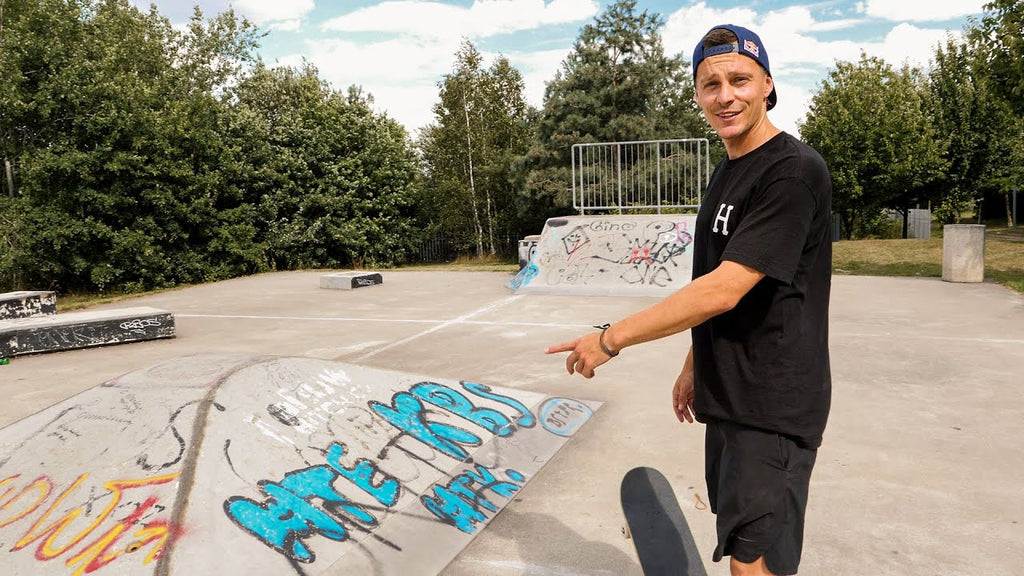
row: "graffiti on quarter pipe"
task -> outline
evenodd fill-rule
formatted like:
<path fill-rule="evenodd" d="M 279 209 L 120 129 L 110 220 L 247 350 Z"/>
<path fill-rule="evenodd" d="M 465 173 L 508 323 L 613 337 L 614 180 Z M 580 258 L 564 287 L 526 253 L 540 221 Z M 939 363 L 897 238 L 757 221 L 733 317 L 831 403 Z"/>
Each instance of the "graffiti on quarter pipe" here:
<path fill-rule="evenodd" d="M 526 292 L 571 293 L 582 294 L 660 295 L 679 288 L 688 283 L 692 272 L 692 232 L 695 221 L 695 215 L 640 215 L 636 216 L 583 216 L 549 219 L 546 223 L 536 250 L 530 261 L 508 285 L 514 289 Z"/>

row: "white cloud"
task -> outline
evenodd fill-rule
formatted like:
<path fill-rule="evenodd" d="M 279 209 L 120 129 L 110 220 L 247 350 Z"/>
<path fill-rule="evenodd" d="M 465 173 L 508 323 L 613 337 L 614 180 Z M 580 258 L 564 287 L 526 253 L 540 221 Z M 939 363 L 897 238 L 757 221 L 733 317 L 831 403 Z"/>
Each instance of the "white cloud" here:
<path fill-rule="evenodd" d="M 522 74 L 525 86 L 524 95 L 526 99 L 531 105 L 538 107 L 542 105 L 546 83 L 554 79 L 555 75 L 561 68 L 561 64 L 567 57 L 571 49 L 569 46 L 563 49 L 532 52 L 516 52 L 504 54 L 512 65 Z"/>
<path fill-rule="evenodd" d="M 296 32 L 300 30 L 302 22 L 300 19 L 293 19 L 291 20 L 283 20 L 271 21 L 268 25 L 269 30 Z"/>
<path fill-rule="evenodd" d="M 836 19 L 836 20 L 817 22 L 813 22 L 810 26 L 809 31 L 816 32 L 829 32 L 841 30 L 846 30 L 863 24 L 867 21 L 863 19 Z"/>
<path fill-rule="evenodd" d="M 943 21 L 965 17 L 982 12 L 986 0 L 869 0 L 858 5 L 858 9 L 870 17 L 899 22 L 930 22 Z"/>
<path fill-rule="evenodd" d="M 542 0 L 476 0 L 469 8 L 437 2 L 410 0 L 394 0 L 363 8 L 327 21 L 322 25 L 325 30 L 352 32 L 380 32 L 424 38 L 445 38 L 464 36 L 472 38 L 481 38 L 536 28 L 544 25 L 568 23 L 584 20 L 598 14 L 599 7 L 596 0 L 553 0 L 547 4 Z"/>
<path fill-rule="evenodd" d="M 352 85 L 359 85 L 373 95 L 376 108 L 402 123 L 412 132 L 434 121 L 432 108 L 437 99 L 437 83 L 450 71 L 461 40 L 454 36 L 444 41 L 422 38 L 401 38 L 370 44 L 362 44 L 338 39 L 308 43 L 304 55 L 307 60 L 318 68 L 321 76 L 337 89 L 344 89 Z M 526 100 L 532 105 L 541 106 L 546 82 L 551 80 L 570 50 L 568 46 L 564 49 L 529 52 L 513 52 L 504 54 L 523 76 Z M 298 66 L 303 58 L 297 55 L 278 60 L 279 65 Z M 484 52 L 486 66 L 498 55 Z"/>
<path fill-rule="evenodd" d="M 769 115 L 779 128 L 796 134 L 796 124 L 804 118 L 812 94 L 817 88 L 809 78 L 817 76 L 822 80 L 837 61 L 858 62 L 862 53 L 881 58 L 897 68 L 906 62 L 913 66 L 927 67 L 937 45 L 945 40 L 948 33 L 956 37 L 961 33 L 939 29 L 921 28 L 906 22 L 895 24 L 882 41 L 858 42 L 850 40 L 819 40 L 814 33 L 850 28 L 862 22 L 836 16 L 835 20 L 817 19 L 808 6 L 794 6 L 758 14 L 746 8 L 721 10 L 710 7 L 703 1 L 677 11 L 668 18 L 664 35 L 666 49 L 672 52 L 682 51 L 688 60 L 697 41 L 715 24 L 729 23 L 747 27 L 757 32 L 765 44 L 779 96 L 778 105 Z M 866 3 L 862 11 L 876 17 Z M 977 11 L 967 7 L 965 14 Z M 945 0 L 934 0 L 941 5 Z"/>
<path fill-rule="evenodd" d="M 947 37 L 951 35 L 955 38 L 960 38 L 962 33 L 936 29 L 923 29 L 907 23 L 901 23 L 892 29 L 881 44 L 874 47 L 874 54 L 894 65 L 900 65 L 905 62 L 913 66 L 924 68 L 928 68 L 938 45 L 945 43 Z"/>
<path fill-rule="evenodd" d="M 307 44 L 306 57 L 319 68 L 323 75 L 337 87 L 342 87 L 357 83 L 364 84 L 368 89 L 377 84 L 409 84 L 435 81 L 449 69 L 460 41 L 457 36 L 443 42 L 434 42 L 405 38 L 365 44 L 336 39 L 315 41 Z"/>
<path fill-rule="evenodd" d="M 805 121 L 807 112 L 810 106 L 812 95 L 810 91 L 792 84 L 777 87 L 780 95 L 778 103 L 769 114 L 771 121 L 779 128 L 795 136 L 799 135 L 797 124 Z"/>
<path fill-rule="evenodd" d="M 414 130 L 431 122 L 438 82 L 450 69 L 462 38 L 481 39 L 512 32 L 539 29 L 549 24 L 582 23 L 599 13 L 598 0 L 476 0 L 468 7 L 431 0 L 388 0 L 324 22 L 322 30 L 340 32 L 337 38 L 308 41 L 301 53 L 320 70 L 322 77 L 340 90 L 356 83 L 374 96 L 377 108 Z M 836 11 L 821 10 L 819 6 L 794 6 L 760 13 L 748 7 L 719 9 L 703 0 L 669 14 L 662 34 L 666 51 L 690 58 L 696 41 L 714 25 L 727 22 L 751 28 L 760 34 L 769 54 L 780 99 L 771 116 L 778 127 L 795 134 L 817 84 L 838 61 L 858 61 L 862 52 L 885 59 L 896 67 L 906 61 L 915 66 L 927 66 L 937 43 L 944 41 L 947 31 L 894 22 L 886 37 L 869 42 L 818 39 L 820 34 L 858 38 L 858 27 L 872 19 L 876 28 L 883 13 L 875 0 L 860 2 L 858 18 Z M 546 82 L 551 81 L 571 48 L 569 41 L 562 49 L 505 52 L 510 61 L 523 75 L 527 99 L 533 106 L 541 105 Z M 257 0 L 236 0 L 236 7 L 253 10 L 262 5 L 266 12 L 246 12 L 252 19 L 258 13 L 274 26 L 291 26 L 308 13 L 312 0 L 300 0 L 286 7 Z M 365 41 L 344 33 L 361 32 L 377 40 Z M 939 8 L 930 12 L 941 14 L 947 0 L 933 0 Z M 281 63 L 299 63 L 298 56 L 282 59 Z M 969 6 L 961 11 L 974 13 L 981 9 Z M 495 55 L 484 52 L 488 64 Z"/>
<path fill-rule="evenodd" d="M 663 42 L 667 53 L 672 54 L 682 52 L 688 61 L 691 57 L 696 44 L 710 28 L 716 25 L 727 23 L 752 28 L 756 28 L 757 13 L 747 8 L 736 8 L 721 10 L 709 7 L 703 1 L 689 7 L 683 8 L 668 16 L 663 33 Z"/>
<path fill-rule="evenodd" d="M 450 70 L 463 37 L 476 39 L 551 25 L 583 21 L 595 16 L 600 8 L 596 0 L 476 0 L 469 8 L 432 1 L 390 0 L 327 21 L 321 26 L 324 31 L 374 33 L 385 39 L 372 42 L 357 42 L 341 37 L 307 43 L 304 55 L 335 88 L 343 88 L 353 84 L 360 85 L 374 96 L 376 106 L 412 130 L 423 127 L 433 120 L 432 107 L 437 98 L 437 84 Z M 546 82 L 551 80 L 570 49 L 568 45 L 563 49 L 505 53 L 506 58 L 523 74 L 526 98 L 534 107 L 541 104 Z M 496 55 L 484 52 L 483 56 L 488 65 Z"/>
<path fill-rule="evenodd" d="M 237 12 L 247 17 L 258 25 L 268 25 L 272 28 L 278 29 L 293 30 L 298 29 L 298 22 L 312 11 L 314 7 L 314 0 L 291 0 L 283 2 L 279 0 L 233 0 L 233 6 Z"/>
<path fill-rule="evenodd" d="M 437 83 L 450 67 L 460 41 L 456 36 L 445 41 L 403 38 L 371 43 L 360 43 L 338 39 L 309 41 L 302 55 L 319 70 L 320 76 L 339 91 L 353 85 L 358 85 L 373 96 L 375 107 L 406 126 L 411 132 L 428 124 L 432 119 L 432 107 L 437 97 Z M 295 66 L 301 63 L 302 57 L 293 56 L 281 60 L 279 64 Z"/>

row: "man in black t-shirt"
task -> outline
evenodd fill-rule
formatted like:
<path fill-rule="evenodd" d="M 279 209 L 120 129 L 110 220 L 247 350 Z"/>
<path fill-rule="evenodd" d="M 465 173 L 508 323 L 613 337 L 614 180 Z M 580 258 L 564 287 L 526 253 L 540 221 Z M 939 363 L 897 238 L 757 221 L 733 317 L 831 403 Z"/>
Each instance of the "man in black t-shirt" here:
<path fill-rule="evenodd" d="M 777 99 L 766 51 L 758 36 L 745 28 L 723 24 L 709 31 L 695 49 L 693 61 L 696 101 L 724 144 L 728 155 L 716 168 L 698 215 L 694 239 L 693 282 L 659 303 L 595 333 L 548 348 L 547 353 L 568 352 L 566 370 L 587 377 L 626 347 L 691 329 L 692 345 L 672 391 L 673 408 L 680 421 L 706 423 L 706 481 L 713 511 L 717 514 L 718 543 L 713 560 L 729 555 L 732 575 L 795 574 L 800 560 L 808 484 L 829 411 L 831 388 L 828 346 L 828 311 L 831 275 L 831 183 L 825 163 L 815 151 L 772 125 L 767 116 Z"/>

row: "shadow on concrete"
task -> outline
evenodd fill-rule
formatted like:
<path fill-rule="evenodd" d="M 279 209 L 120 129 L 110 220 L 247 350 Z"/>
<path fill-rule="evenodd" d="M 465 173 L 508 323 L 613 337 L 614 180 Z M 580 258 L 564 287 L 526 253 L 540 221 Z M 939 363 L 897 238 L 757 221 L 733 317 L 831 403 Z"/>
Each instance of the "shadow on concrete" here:
<path fill-rule="evenodd" d="M 496 576 L 516 575 L 525 576 L 640 576 L 642 572 L 635 558 L 607 542 L 615 538 L 621 538 L 621 526 L 609 526 L 607 537 L 600 540 L 587 540 L 553 515 L 534 512 L 517 512 L 514 504 L 505 510 L 487 529 L 491 539 L 487 546 L 471 546 L 440 574 L 447 576 L 487 573 Z"/>

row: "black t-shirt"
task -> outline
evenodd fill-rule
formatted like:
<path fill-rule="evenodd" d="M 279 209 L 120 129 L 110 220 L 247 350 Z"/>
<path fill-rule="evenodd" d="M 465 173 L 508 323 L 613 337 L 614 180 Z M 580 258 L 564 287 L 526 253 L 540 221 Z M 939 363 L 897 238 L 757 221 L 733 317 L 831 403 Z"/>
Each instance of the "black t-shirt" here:
<path fill-rule="evenodd" d="M 724 159 L 716 168 L 698 214 L 694 239 L 693 279 L 711 272 L 725 259 L 748 266 L 767 275 L 731 310 L 692 328 L 695 378 L 694 408 L 699 421 L 726 420 L 783 434 L 812 449 L 820 445 L 830 406 L 831 384 L 828 346 L 828 313 L 831 277 L 831 182 L 825 162 L 812 148 L 782 132 L 758 148 L 734 160 Z"/>

